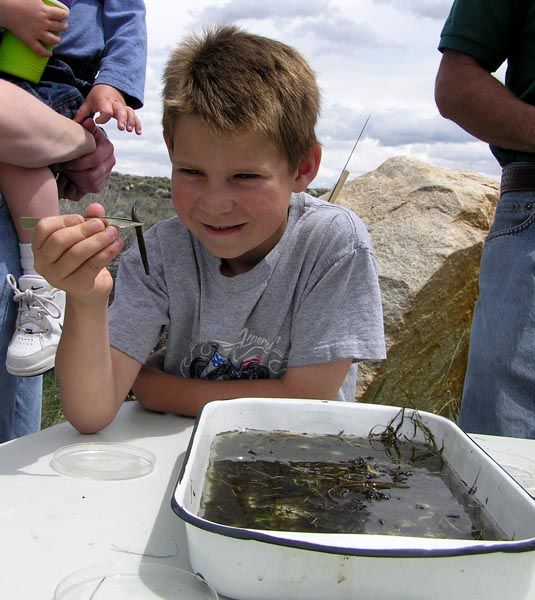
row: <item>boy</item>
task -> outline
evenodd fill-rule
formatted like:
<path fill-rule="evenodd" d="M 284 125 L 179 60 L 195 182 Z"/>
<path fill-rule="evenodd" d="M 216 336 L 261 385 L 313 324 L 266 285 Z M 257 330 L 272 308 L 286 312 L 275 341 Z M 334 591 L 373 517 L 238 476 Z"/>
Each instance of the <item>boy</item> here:
<path fill-rule="evenodd" d="M 226 25 L 186 40 L 172 55 L 165 71 L 163 130 L 172 165 L 172 201 L 178 216 L 156 225 L 145 235 L 152 275 L 146 277 L 136 249 L 122 256 L 108 325 L 108 299 L 113 283 L 106 266 L 124 246 L 115 228 L 96 218 L 85 221 L 80 215 L 53 217 L 38 223 L 33 240 L 37 269 L 55 285 L 67 291 L 66 320 L 55 366 L 65 415 L 80 432 L 94 432 L 110 424 L 132 385 L 140 401 L 149 409 L 195 416 L 209 400 L 248 396 L 354 399 L 357 360 L 385 357 L 380 293 L 370 239 L 361 221 L 349 211 L 303 194 L 317 172 L 322 152 L 314 131 L 319 109 L 319 93 L 313 72 L 294 48 Z M 165 325 L 169 326 L 167 347 L 162 370 L 150 366 L 141 370 Z M 88 216 L 103 216 L 103 207 L 93 204 L 87 211 Z"/>
<path fill-rule="evenodd" d="M 65 30 L 61 42 L 57 45 L 40 82 L 35 85 L 12 76 L 3 75 L 42 101 L 57 112 L 80 123 L 99 112 L 96 123 L 106 123 L 112 117 L 116 119 L 118 129 L 141 133 L 141 125 L 133 109 L 142 107 L 146 56 L 145 6 L 143 0 L 97 0 L 73 1 L 72 12 L 44 4 L 39 0 L 14 4 L 5 0 L 0 0 L 0 23 L 40 54 L 51 55 L 43 44 L 59 42 L 57 34 Z M 32 232 L 22 228 L 20 217 L 42 217 L 58 214 L 58 186 L 50 168 L 28 169 L 4 163 L 0 167 L 0 190 L 5 198 L 18 236 L 23 274 L 19 281 L 9 274 L 8 283 L 14 291 L 14 300 L 20 304 L 16 328 L 7 353 L 6 368 L 12 375 L 33 376 L 53 368 L 63 320 L 65 293 L 52 286 L 35 272 L 31 241 Z"/>

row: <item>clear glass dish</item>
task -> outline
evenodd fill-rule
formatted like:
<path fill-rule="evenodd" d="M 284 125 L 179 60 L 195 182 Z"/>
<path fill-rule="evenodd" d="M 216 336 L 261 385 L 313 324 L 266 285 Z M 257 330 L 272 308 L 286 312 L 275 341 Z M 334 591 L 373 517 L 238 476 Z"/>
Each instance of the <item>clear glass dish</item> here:
<path fill-rule="evenodd" d="M 117 561 L 107 564 L 96 565 L 73 573 L 60 582 L 55 591 L 54 600 L 133 600 L 140 599 L 147 600 L 151 599 L 168 600 L 218 600 L 218 595 L 202 578 L 184 570 L 169 565 L 152 562 Z"/>
<path fill-rule="evenodd" d="M 65 446 L 56 450 L 50 463 L 51 467 L 59 473 L 74 477 L 101 480 L 121 480 L 135 478 L 147 475 L 154 469 L 155 455 L 151 452 L 141 448 L 122 444 L 108 443 L 103 442 L 97 443 L 89 442 Z"/>

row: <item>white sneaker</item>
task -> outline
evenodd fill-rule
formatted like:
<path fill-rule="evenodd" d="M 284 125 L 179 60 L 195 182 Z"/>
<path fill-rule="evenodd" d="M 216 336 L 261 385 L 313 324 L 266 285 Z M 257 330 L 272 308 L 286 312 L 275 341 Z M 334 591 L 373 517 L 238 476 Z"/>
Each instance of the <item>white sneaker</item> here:
<path fill-rule="evenodd" d="M 14 291 L 14 301 L 19 303 L 16 329 L 8 348 L 6 360 L 6 368 L 9 373 L 19 376 L 33 376 L 38 375 L 54 367 L 56 352 L 62 329 L 65 306 L 65 292 L 54 288 L 43 277 L 23 275 L 19 280 L 19 288 L 13 275 L 8 274 L 7 281 Z"/>

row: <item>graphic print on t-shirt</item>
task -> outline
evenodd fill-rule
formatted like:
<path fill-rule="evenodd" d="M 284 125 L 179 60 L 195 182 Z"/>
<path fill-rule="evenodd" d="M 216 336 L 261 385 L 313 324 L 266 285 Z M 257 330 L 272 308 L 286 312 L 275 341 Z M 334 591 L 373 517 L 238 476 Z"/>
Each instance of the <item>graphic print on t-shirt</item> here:
<path fill-rule="evenodd" d="M 280 340 L 279 336 L 273 340 L 251 334 L 245 327 L 233 343 L 219 340 L 191 342 L 189 358 L 182 361 L 181 371 L 189 377 L 216 380 L 259 379 L 267 379 L 271 377 L 280 377 L 286 368 L 286 357 L 274 347 Z"/>

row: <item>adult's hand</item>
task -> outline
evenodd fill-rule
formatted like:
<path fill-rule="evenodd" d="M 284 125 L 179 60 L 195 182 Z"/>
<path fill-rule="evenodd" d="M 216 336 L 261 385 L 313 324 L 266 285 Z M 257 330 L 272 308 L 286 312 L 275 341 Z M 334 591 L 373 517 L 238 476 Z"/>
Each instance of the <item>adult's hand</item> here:
<path fill-rule="evenodd" d="M 106 183 L 116 162 L 113 145 L 107 137 L 104 131 L 96 125 L 92 119 L 87 119 L 81 124 L 95 137 L 96 149 L 92 152 L 79 158 L 59 165 L 58 189 L 60 197 L 72 200 L 79 200 L 88 193 L 98 193 Z"/>

